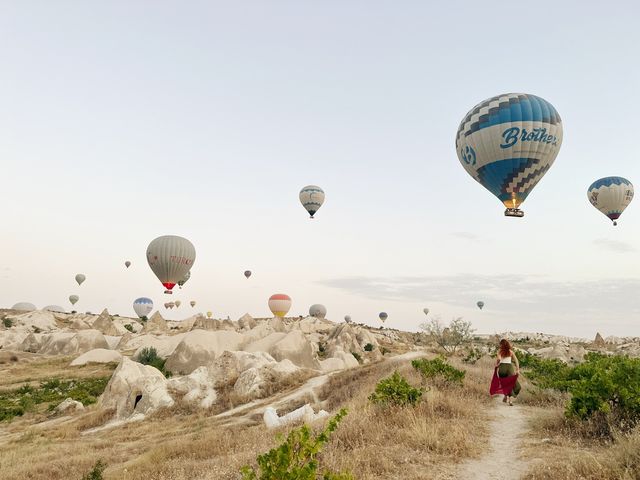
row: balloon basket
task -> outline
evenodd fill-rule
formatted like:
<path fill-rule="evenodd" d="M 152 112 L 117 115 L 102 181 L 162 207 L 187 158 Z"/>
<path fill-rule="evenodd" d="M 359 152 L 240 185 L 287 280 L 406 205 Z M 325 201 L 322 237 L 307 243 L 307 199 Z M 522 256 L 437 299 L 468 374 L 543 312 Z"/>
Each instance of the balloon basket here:
<path fill-rule="evenodd" d="M 510 217 L 516 217 L 520 218 L 524 216 L 524 211 L 521 210 L 516 208 L 507 208 L 504 213 L 505 216 Z"/>
<path fill-rule="evenodd" d="M 164 293 L 167 294 L 172 294 L 172 291 L 170 290 L 165 290 Z"/>

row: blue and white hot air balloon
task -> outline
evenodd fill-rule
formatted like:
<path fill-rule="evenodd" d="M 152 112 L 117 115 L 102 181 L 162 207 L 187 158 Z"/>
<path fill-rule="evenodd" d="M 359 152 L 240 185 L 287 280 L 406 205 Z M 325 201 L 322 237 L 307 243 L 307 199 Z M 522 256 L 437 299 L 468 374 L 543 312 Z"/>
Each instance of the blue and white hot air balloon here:
<path fill-rule="evenodd" d="M 467 172 L 501 201 L 507 208 L 505 216 L 522 217 L 525 213 L 518 208 L 554 162 L 562 143 L 563 131 L 561 119 L 555 108 L 547 101 L 534 95 L 518 93 L 509 93 L 490 98 L 480 103 L 470 110 L 461 122 L 456 137 L 456 149 L 460 161 Z"/>
<path fill-rule="evenodd" d="M 145 297 L 141 297 L 136 299 L 133 303 L 133 308 L 135 312 L 139 318 L 147 317 L 149 313 L 153 310 L 153 301 L 150 299 Z"/>
<path fill-rule="evenodd" d="M 631 182 L 625 178 L 613 176 L 602 178 L 592 183 L 588 190 L 588 198 L 591 204 L 613 221 L 613 226 L 617 225 L 617 220 L 632 200 L 634 195 L 634 188 Z"/>
<path fill-rule="evenodd" d="M 303 206 L 307 211 L 312 219 L 314 215 L 324 202 L 325 197 L 325 193 L 320 187 L 313 185 L 308 185 L 301 190 L 299 194 L 299 199 Z"/>

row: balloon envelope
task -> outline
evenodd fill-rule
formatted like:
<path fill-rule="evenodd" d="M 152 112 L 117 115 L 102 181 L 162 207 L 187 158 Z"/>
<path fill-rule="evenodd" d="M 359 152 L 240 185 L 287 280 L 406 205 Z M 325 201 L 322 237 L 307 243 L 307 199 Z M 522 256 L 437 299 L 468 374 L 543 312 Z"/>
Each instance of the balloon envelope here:
<path fill-rule="evenodd" d="M 282 318 L 287 314 L 290 309 L 292 303 L 291 299 L 288 295 L 284 294 L 274 294 L 269 298 L 268 305 L 272 313 L 276 316 Z"/>
<path fill-rule="evenodd" d="M 150 267 L 156 275 L 165 288 L 165 293 L 172 293 L 171 291 L 176 284 L 181 281 L 184 283 L 184 278 L 190 270 L 194 263 L 196 255 L 195 249 L 192 243 L 185 238 L 172 235 L 157 237 L 149 245 L 147 249 L 147 260 Z"/>
<path fill-rule="evenodd" d="M 346 321 L 344 322 L 350 323 L 351 321 L 351 316 L 349 315 L 345 315 L 344 320 Z"/>
<path fill-rule="evenodd" d="M 309 316 L 317 318 L 324 319 L 326 316 L 327 311 L 325 306 L 320 304 L 313 304 L 309 309 Z"/>
<path fill-rule="evenodd" d="M 249 270 L 247 270 L 244 272 L 244 276 L 248 279 L 252 274 L 253 273 Z"/>
<path fill-rule="evenodd" d="M 208 318 L 211 318 L 212 317 L 212 313 L 211 311 L 207 311 L 206 314 Z"/>
<path fill-rule="evenodd" d="M 86 276 L 83 274 L 78 274 L 74 277 L 79 286 L 80 285 L 86 280 Z"/>
<path fill-rule="evenodd" d="M 196 303 L 196 301 L 192 301 L 194 300 L 190 301 L 190 303 L 191 307 L 195 307 Z"/>
<path fill-rule="evenodd" d="M 313 218 L 318 209 L 321 207 L 324 202 L 325 197 L 325 193 L 320 187 L 313 185 L 309 185 L 300 190 L 299 197 L 300 201 L 309 214 L 311 218 Z"/>
<path fill-rule="evenodd" d="M 69 300 L 72 305 L 75 305 L 79 299 L 79 296 L 77 295 L 71 295 L 70 297 L 69 295 Z"/>
<path fill-rule="evenodd" d="M 617 225 L 616 221 L 633 199 L 634 193 L 634 187 L 630 181 L 622 177 L 605 177 L 594 182 L 588 189 L 588 198 L 591 204 L 605 215 Z"/>
<path fill-rule="evenodd" d="M 471 176 L 500 200 L 507 208 L 520 213 L 510 216 L 523 216 L 518 208 L 554 162 L 561 146 L 563 135 L 562 121 L 556 109 L 547 101 L 534 95 L 518 93 L 509 93 L 490 98 L 473 107 L 462 120 L 456 135 L 456 150 L 461 164 Z"/>
<path fill-rule="evenodd" d="M 180 300 L 176 300 L 174 303 L 176 308 L 179 308 L 180 304 L 181 306 L 181 302 Z"/>
<path fill-rule="evenodd" d="M 18 302 L 11 307 L 12 310 L 27 311 L 31 311 L 36 310 L 36 306 L 33 304 L 29 302 Z"/>
<path fill-rule="evenodd" d="M 133 303 L 133 308 L 136 314 L 140 318 L 147 317 L 150 312 L 152 311 L 153 307 L 153 301 L 150 299 L 145 297 L 141 297 L 136 299 Z M 166 303 L 165 306 L 166 309 Z"/>
<path fill-rule="evenodd" d="M 428 308 L 424 308 L 423 311 L 425 315 L 428 315 L 429 311 L 429 310 Z"/>
<path fill-rule="evenodd" d="M 379 317 L 382 322 L 386 322 L 384 321 L 388 318 L 388 314 L 385 312 L 380 312 Z"/>
<path fill-rule="evenodd" d="M 125 261 L 125 267 L 128 268 L 131 266 L 131 262 L 129 261 Z"/>
<path fill-rule="evenodd" d="M 478 301 L 477 304 L 478 308 L 482 310 L 484 306 L 485 305 L 483 301 Z"/>

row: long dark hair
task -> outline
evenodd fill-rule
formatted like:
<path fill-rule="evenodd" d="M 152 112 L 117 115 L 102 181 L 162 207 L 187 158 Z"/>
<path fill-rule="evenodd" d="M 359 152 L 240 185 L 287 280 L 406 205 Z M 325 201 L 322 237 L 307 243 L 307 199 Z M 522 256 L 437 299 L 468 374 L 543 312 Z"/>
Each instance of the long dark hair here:
<path fill-rule="evenodd" d="M 500 342 L 499 347 L 499 353 L 502 358 L 510 357 L 511 353 L 511 346 L 510 342 L 506 339 L 502 339 Z"/>

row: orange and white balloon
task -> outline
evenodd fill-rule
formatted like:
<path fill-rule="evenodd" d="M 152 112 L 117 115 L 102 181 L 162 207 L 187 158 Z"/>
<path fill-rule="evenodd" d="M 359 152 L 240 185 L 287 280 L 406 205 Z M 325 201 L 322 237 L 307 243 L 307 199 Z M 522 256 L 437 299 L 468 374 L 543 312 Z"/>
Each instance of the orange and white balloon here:
<path fill-rule="evenodd" d="M 269 298 L 268 305 L 272 313 L 276 316 L 282 318 L 288 313 L 291 307 L 292 300 L 288 295 L 284 294 L 274 294 Z"/>

